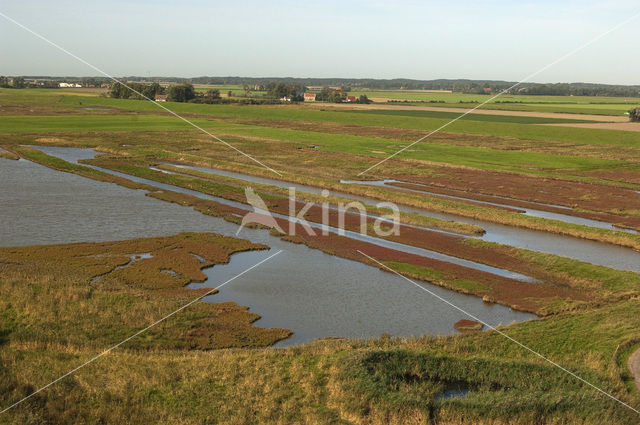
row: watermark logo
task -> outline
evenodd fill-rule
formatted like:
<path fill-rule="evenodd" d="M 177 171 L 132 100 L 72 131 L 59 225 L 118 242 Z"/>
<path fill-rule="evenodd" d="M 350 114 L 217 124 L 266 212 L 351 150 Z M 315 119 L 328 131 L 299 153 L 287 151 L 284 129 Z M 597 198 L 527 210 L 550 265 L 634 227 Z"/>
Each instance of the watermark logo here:
<path fill-rule="evenodd" d="M 236 237 L 246 225 L 253 224 L 258 224 L 278 230 L 281 233 L 285 233 L 279 225 L 278 223 L 270 212 L 263 199 L 257 194 L 254 191 L 250 186 L 244 189 L 246 198 L 248 204 L 252 206 L 253 210 L 252 212 L 248 212 L 242 219 L 241 225 L 236 233 Z"/>
<path fill-rule="evenodd" d="M 301 229 L 310 236 L 315 236 L 319 233 L 326 236 L 333 232 L 342 235 L 351 232 L 382 237 L 400 234 L 400 210 L 393 202 L 380 202 L 375 205 L 376 215 L 370 215 L 364 203 L 357 201 L 352 201 L 348 203 L 339 202 L 331 204 L 328 199 L 330 194 L 328 190 L 323 190 L 320 195 L 327 200 L 318 203 L 297 200 L 295 187 L 289 187 L 288 211 L 270 211 L 265 202 L 251 187 L 246 187 L 245 192 L 247 203 L 252 206 L 253 210 L 244 216 L 236 235 L 245 227 L 251 224 L 259 224 L 293 236 Z M 286 233 L 280 225 L 288 221 L 288 230 Z"/>

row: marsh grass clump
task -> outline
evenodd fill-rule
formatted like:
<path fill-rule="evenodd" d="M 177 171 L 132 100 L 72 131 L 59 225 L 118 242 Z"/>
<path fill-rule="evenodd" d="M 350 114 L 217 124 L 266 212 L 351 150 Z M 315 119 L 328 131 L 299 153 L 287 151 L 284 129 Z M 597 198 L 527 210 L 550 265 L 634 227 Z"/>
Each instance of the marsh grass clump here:
<path fill-rule="evenodd" d="M 18 160 L 20 156 L 10 151 L 6 150 L 1 147 L 0 148 L 0 158 L 15 160 Z"/>

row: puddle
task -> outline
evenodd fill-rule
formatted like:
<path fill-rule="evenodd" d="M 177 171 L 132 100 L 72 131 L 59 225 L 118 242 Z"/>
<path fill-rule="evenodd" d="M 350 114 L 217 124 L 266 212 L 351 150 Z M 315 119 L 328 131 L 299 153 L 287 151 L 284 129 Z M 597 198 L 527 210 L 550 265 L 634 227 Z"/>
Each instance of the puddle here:
<path fill-rule="evenodd" d="M 435 396 L 435 400 L 446 400 L 454 398 L 462 398 L 466 397 L 470 395 L 471 391 L 465 383 L 461 383 L 459 384 L 448 384 L 445 389 L 445 390 Z"/>
<path fill-rule="evenodd" d="M 150 253 L 143 253 L 141 254 L 134 254 L 129 256 L 130 260 L 125 264 L 116 266 L 111 270 L 107 272 L 100 275 L 95 276 L 89 280 L 89 285 L 93 284 L 101 280 L 105 276 L 116 271 L 124 268 L 129 266 L 134 263 L 143 259 L 154 258 Z"/>

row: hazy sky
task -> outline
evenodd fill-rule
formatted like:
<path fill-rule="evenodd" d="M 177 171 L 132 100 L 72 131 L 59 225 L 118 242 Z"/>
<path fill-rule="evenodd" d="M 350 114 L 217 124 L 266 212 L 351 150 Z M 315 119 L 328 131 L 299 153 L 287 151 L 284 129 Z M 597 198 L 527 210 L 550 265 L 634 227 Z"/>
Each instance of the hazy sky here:
<path fill-rule="evenodd" d="M 355 0 L 312 2 L 277 0 L 264 1 L 134 0 L 55 1 L 0 0 L 0 11 L 112 75 L 152 75 L 192 77 L 204 75 L 403 78 L 427 79 L 452 78 L 519 80 L 640 11 L 638 0 L 603 1 L 517 1 L 511 0 L 403 1 Z M 640 84 L 640 54 L 636 29 L 640 27 L 639 18 L 565 61 L 532 79 L 541 82 L 589 82 Z M 0 16 L 0 75 L 99 75 L 95 71 L 57 50 Z"/>

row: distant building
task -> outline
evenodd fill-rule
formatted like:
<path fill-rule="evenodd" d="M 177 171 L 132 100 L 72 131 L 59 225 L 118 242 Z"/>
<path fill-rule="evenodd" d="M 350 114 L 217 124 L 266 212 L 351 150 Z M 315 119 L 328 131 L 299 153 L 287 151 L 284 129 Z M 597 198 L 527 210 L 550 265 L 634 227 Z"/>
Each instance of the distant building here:
<path fill-rule="evenodd" d="M 279 100 L 289 102 L 291 101 L 291 97 L 287 96 L 284 96 Z"/>
<path fill-rule="evenodd" d="M 157 102 L 166 102 L 168 97 L 167 95 L 160 94 L 156 94 L 154 100 Z"/>
<path fill-rule="evenodd" d="M 316 101 L 316 93 L 304 93 L 304 101 Z"/>
<path fill-rule="evenodd" d="M 346 98 L 346 102 L 356 102 L 357 99 L 356 96 L 347 96 Z"/>
<path fill-rule="evenodd" d="M 71 83 L 61 82 L 63 83 L 59 83 L 59 87 L 62 88 L 78 88 L 83 87 L 79 84 L 75 83 Z"/>

